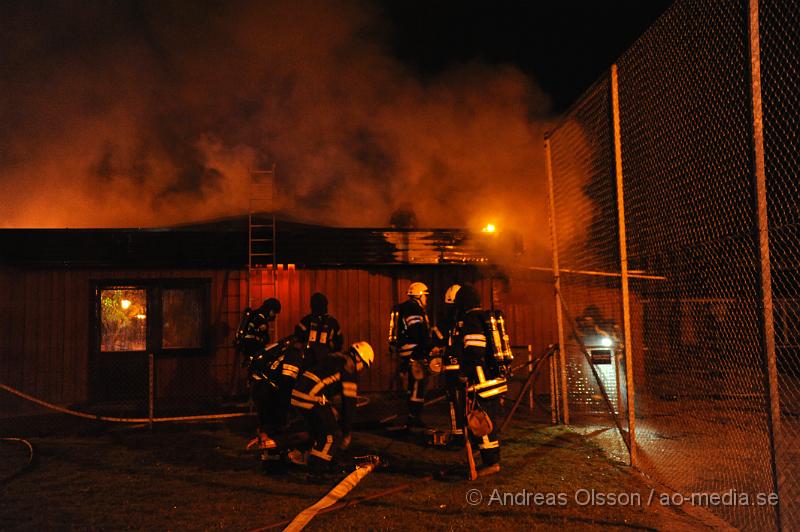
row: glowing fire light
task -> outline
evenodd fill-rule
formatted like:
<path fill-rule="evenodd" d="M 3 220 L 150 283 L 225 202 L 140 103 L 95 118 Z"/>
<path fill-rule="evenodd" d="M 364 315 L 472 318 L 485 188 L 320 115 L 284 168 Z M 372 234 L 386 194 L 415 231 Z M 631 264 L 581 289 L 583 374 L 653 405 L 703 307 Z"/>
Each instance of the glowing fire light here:
<path fill-rule="evenodd" d="M 494 224 L 488 223 L 483 229 L 482 227 L 482 232 L 490 233 L 494 233 L 496 229 Z"/>
<path fill-rule="evenodd" d="M 120 305 L 122 309 L 126 310 L 130 307 L 131 303 L 131 301 L 126 299 L 122 299 L 120 302 Z"/>
<path fill-rule="evenodd" d="M 144 314 L 138 314 L 134 317 L 141 320 L 146 319 L 146 315 Z"/>

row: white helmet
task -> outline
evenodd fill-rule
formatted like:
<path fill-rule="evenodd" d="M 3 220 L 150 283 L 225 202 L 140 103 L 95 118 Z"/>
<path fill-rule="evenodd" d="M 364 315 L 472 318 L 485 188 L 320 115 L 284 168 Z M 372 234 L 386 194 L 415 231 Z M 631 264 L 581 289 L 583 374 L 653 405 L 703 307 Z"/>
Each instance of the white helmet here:
<path fill-rule="evenodd" d="M 359 357 L 363 362 L 368 369 L 371 365 L 374 359 L 374 350 L 368 342 L 364 341 L 360 341 L 351 345 L 350 349 L 351 353 Z"/>
<path fill-rule="evenodd" d="M 447 288 L 445 293 L 444 300 L 445 304 L 454 304 L 456 296 L 461 287 L 462 286 L 458 284 L 454 284 Z"/>
<path fill-rule="evenodd" d="M 424 283 L 418 282 L 414 282 L 409 285 L 407 292 L 407 295 L 413 297 L 420 297 L 424 295 L 427 296 L 429 293 L 428 287 Z"/>

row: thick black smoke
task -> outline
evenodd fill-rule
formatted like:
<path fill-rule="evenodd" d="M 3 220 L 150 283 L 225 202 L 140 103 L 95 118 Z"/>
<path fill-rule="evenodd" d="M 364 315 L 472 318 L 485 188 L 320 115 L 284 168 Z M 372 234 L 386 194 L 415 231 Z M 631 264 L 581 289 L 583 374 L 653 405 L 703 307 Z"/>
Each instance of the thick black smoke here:
<path fill-rule="evenodd" d="M 369 8 L 356 2 L 296 0 L 281 2 L 13 2 L 0 4 L 1 85 L 0 136 L 0 227 L 89 227 L 154 226 L 195 221 L 242 213 L 247 209 L 249 171 L 277 164 L 280 209 L 302 220 L 340 226 L 385 226 L 396 209 L 411 205 L 421 227 L 479 227 L 489 221 L 524 232 L 528 247 L 545 248 L 548 238 L 541 134 L 548 101 L 531 81 L 514 68 L 466 64 L 423 82 L 386 52 L 382 38 L 389 26 Z"/>

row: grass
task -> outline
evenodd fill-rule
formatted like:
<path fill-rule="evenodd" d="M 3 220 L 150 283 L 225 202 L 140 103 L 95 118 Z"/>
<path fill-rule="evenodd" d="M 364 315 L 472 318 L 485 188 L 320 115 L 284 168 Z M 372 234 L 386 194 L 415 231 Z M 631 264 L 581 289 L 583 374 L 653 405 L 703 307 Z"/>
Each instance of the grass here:
<path fill-rule="evenodd" d="M 243 450 L 252 432 L 252 419 L 246 418 L 227 423 L 161 426 L 152 431 L 143 426 L 121 427 L 58 418 L 41 427 L 20 419 L 0 423 L 0 435 L 27 437 L 37 449 L 33 467 L 0 485 L 0 528 L 7 530 L 106 530 L 129 529 L 168 530 L 253 530 L 290 519 L 324 495 L 333 486 L 309 484 L 300 471 L 278 476 L 263 473 L 256 458 Z M 377 432 L 359 432 L 354 435 L 353 453 L 377 453 L 387 460 L 388 466 L 367 476 L 344 500 L 357 501 L 400 485 L 406 489 L 316 517 L 308 527 L 315 530 L 384 529 L 404 530 L 633 529 L 697 529 L 703 526 L 678 509 L 646 504 L 651 489 L 621 464 L 611 461 L 588 439 L 568 429 L 519 418 L 504 435 L 502 472 L 468 483 L 464 448 L 444 449 L 426 447 L 410 437 L 400 438 Z M 579 505 L 574 498 L 579 493 L 640 493 L 642 503 L 629 506 Z M 566 504 L 504 505 L 490 500 L 495 489 L 500 493 L 562 494 Z M 27 461 L 27 448 L 0 441 L 0 478 L 5 478 Z M 465 497 L 470 489 L 481 490 L 484 502 L 470 506 Z"/>

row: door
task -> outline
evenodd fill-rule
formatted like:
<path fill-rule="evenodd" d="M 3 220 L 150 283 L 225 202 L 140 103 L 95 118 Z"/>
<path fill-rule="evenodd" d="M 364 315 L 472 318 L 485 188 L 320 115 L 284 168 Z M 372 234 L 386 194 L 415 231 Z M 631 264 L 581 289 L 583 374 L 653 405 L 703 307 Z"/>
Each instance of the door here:
<path fill-rule="evenodd" d="M 94 311 L 92 322 L 93 347 L 90 368 L 90 397 L 93 402 L 122 402 L 121 406 L 140 409 L 147 407 L 150 383 L 149 354 L 154 356 L 154 394 L 158 395 L 158 379 L 174 394 L 192 393 L 204 379 L 210 354 L 209 299 L 209 279 L 160 279 L 123 282 L 118 281 L 96 282 L 93 287 Z M 169 358 L 186 358 L 185 362 L 168 365 L 173 373 L 159 373 L 159 361 Z M 184 374 L 175 376 L 178 367 Z"/>
<path fill-rule="evenodd" d="M 93 324 L 95 346 L 91 362 L 90 381 L 91 398 L 93 402 L 129 402 L 131 407 L 146 407 L 148 392 L 148 353 L 151 346 L 150 322 L 148 314 L 148 289 L 144 286 L 101 286 L 95 288 L 95 313 Z"/>

